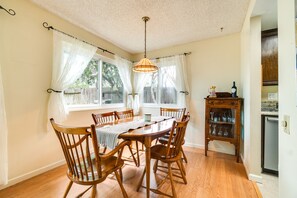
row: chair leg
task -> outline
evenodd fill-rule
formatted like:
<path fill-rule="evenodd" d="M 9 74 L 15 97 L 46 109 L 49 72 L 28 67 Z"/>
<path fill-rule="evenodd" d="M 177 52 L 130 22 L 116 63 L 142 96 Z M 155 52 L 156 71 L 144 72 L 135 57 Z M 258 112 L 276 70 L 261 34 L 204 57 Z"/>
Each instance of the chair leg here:
<path fill-rule="evenodd" d="M 136 141 L 136 150 L 137 154 L 136 152 L 137 156 L 137 164 L 138 162 L 137 167 L 141 166 L 140 165 L 140 159 L 139 152 L 138 141 Z"/>
<path fill-rule="evenodd" d="M 123 183 L 123 179 L 122 168 L 120 168 L 119 171 L 120 178 Z"/>
<path fill-rule="evenodd" d="M 186 164 L 188 162 L 187 158 L 184 152 L 183 147 L 181 147 L 182 155 L 185 162 Z"/>
<path fill-rule="evenodd" d="M 116 171 L 114 171 L 116 177 L 122 192 L 124 198 L 128 198 L 128 196 L 123 186 L 119 173 Z"/>
<path fill-rule="evenodd" d="M 158 166 L 158 160 L 156 160 L 153 168 L 155 174 L 157 172 Z"/>
<path fill-rule="evenodd" d="M 96 197 L 97 188 L 96 190 L 97 184 L 95 184 L 94 186 L 93 184 L 92 193 L 91 197 L 94 198 Z"/>
<path fill-rule="evenodd" d="M 137 186 L 137 192 L 138 192 L 142 184 L 146 171 L 146 167 L 145 165 L 143 173 L 139 182 Z"/>
<path fill-rule="evenodd" d="M 72 187 L 73 181 L 70 181 L 63 196 L 65 198 L 66 198 L 68 194 L 71 187 Z"/>
<path fill-rule="evenodd" d="M 180 161 L 182 163 L 180 163 L 183 171 L 186 176 L 185 166 L 184 168 L 184 166 L 182 158 Z"/>
<path fill-rule="evenodd" d="M 173 178 L 172 174 L 171 163 L 168 163 L 168 173 L 172 189 L 172 195 L 174 198 L 178 197 L 177 196 L 174 185 Z"/>
<path fill-rule="evenodd" d="M 136 160 L 132 150 L 130 146 L 128 146 L 130 152 L 132 156 L 134 162 L 137 167 L 138 167 L 138 164 Z"/>
<path fill-rule="evenodd" d="M 107 147 L 108 146 L 104 146 L 103 154 L 104 153 L 106 153 Z"/>
<path fill-rule="evenodd" d="M 187 179 L 186 179 L 184 171 L 182 167 L 182 163 L 179 159 L 177 162 L 177 164 L 178 166 L 182 177 L 185 184 L 187 184 Z"/>

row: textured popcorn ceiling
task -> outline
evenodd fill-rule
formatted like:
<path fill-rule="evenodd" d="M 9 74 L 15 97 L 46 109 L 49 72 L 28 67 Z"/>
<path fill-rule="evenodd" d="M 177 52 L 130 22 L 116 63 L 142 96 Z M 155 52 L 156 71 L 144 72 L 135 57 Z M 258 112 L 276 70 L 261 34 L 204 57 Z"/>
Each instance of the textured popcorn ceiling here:
<path fill-rule="evenodd" d="M 151 19 L 147 23 L 147 51 L 149 51 L 205 39 L 240 32 L 244 21 L 248 6 L 250 0 L 30 0 L 33 2 L 51 12 L 88 31 L 102 38 L 131 53 L 138 53 L 144 51 L 144 23 L 141 18 L 148 15 Z M 56 27 L 62 30 L 64 27 Z M 55 27 L 55 24 L 49 24 Z M 223 31 L 220 30 L 223 26 Z"/>

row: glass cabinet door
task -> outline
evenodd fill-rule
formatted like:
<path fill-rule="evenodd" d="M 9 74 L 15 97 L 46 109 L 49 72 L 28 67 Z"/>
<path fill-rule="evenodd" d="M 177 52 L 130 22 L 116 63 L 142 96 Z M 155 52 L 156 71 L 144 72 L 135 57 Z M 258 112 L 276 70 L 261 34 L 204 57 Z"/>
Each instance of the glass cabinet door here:
<path fill-rule="evenodd" d="M 235 116 L 236 111 L 235 109 L 225 108 L 211 108 L 209 112 L 209 135 L 211 136 L 229 138 L 233 138 L 236 136 L 235 131 L 235 127 L 236 121 Z"/>

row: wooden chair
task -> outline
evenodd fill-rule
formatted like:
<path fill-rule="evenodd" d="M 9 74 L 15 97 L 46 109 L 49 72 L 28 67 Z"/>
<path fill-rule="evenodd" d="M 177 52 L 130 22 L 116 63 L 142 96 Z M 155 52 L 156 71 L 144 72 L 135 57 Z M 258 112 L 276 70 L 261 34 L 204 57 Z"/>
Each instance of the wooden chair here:
<path fill-rule="evenodd" d="M 89 187 L 77 197 L 80 197 L 91 188 L 93 187 L 92 192 L 92 197 L 96 197 L 96 188 L 97 184 L 102 182 L 106 179 L 109 174 L 114 173 L 122 191 L 123 197 L 128 197 L 122 183 L 122 171 L 121 169 L 125 162 L 121 158 L 122 153 L 125 145 L 130 145 L 130 141 L 124 141 L 113 150 L 106 154 L 100 155 L 99 152 L 99 146 L 97 142 L 97 137 L 95 127 L 95 125 L 91 125 L 91 127 L 67 127 L 57 124 L 51 117 L 50 121 L 59 140 L 67 163 L 68 168 L 67 175 L 70 181 L 66 190 L 63 197 L 66 197 L 73 183 L 73 182 L 80 185 L 86 185 L 91 187 Z M 116 153 L 118 157 L 115 156 Z"/>
<path fill-rule="evenodd" d="M 176 118 L 178 120 L 182 120 L 184 115 L 185 115 L 186 108 L 162 108 L 161 106 L 160 111 L 160 115 L 163 116 L 167 116 Z M 168 139 L 169 135 L 170 134 L 168 134 L 163 137 L 160 138 L 156 141 L 158 141 L 162 144 L 167 144 Z M 183 150 L 182 148 L 183 159 L 187 164 L 187 158 Z M 185 143 L 184 141 L 183 144 Z"/>
<path fill-rule="evenodd" d="M 179 169 L 181 176 L 180 176 L 183 180 L 186 185 L 187 181 L 183 170 L 183 165 L 181 161 L 182 151 L 181 153 L 182 143 L 183 141 L 185 136 L 187 124 L 188 124 L 190 117 L 189 115 L 186 115 L 185 120 L 180 122 L 174 122 L 171 129 L 169 138 L 169 142 L 172 142 L 166 145 L 160 144 L 155 145 L 151 147 L 151 159 L 155 159 L 156 161 L 154 166 L 154 170 L 155 172 L 158 167 L 156 164 L 158 160 L 162 161 L 162 162 L 167 164 L 169 180 L 170 180 L 172 192 L 172 196 L 164 193 L 160 191 L 157 189 L 149 189 L 154 193 L 163 195 L 171 197 L 177 197 L 176 192 L 174 186 L 172 169 L 171 165 L 176 162 L 179 168 Z M 141 179 L 137 187 L 137 192 L 140 188 L 145 174 L 145 168 L 144 171 L 141 177 Z M 161 182 L 162 185 L 165 182 Z M 167 178 L 166 176 L 165 179 Z"/>
<path fill-rule="evenodd" d="M 117 118 L 115 114 L 115 112 L 106 112 L 108 113 L 92 114 L 92 118 L 93 118 L 95 124 L 98 125 L 103 125 L 103 124 L 115 122 L 115 121 Z"/>
<path fill-rule="evenodd" d="M 181 120 L 185 114 L 186 108 L 162 108 L 161 106 L 160 111 L 160 115 L 162 116 L 166 116 L 173 117 L 177 119 Z"/>
<path fill-rule="evenodd" d="M 120 111 L 115 111 L 116 118 L 119 119 L 133 118 L 134 116 L 133 110 L 131 108 L 130 110 Z"/>
<path fill-rule="evenodd" d="M 115 122 L 116 118 L 116 116 L 114 112 L 106 112 L 108 113 L 92 114 L 92 117 L 94 121 L 95 125 L 101 125 L 109 123 L 111 123 Z M 104 146 L 103 151 L 103 153 L 105 153 L 107 148 L 106 145 L 102 145 Z"/>
<path fill-rule="evenodd" d="M 131 108 L 130 110 L 120 111 L 115 111 L 115 114 L 118 120 L 119 118 L 119 120 L 122 119 L 133 118 L 134 116 L 133 110 Z M 139 149 L 138 145 L 138 141 L 135 141 L 136 148 L 136 152 L 134 154 L 132 151 L 133 158 L 136 153 L 137 161 L 137 162 L 136 166 L 139 167 L 140 165 Z"/>
<path fill-rule="evenodd" d="M 104 124 L 116 122 L 114 121 L 118 120 L 118 117 L 116 115 L 115 111 L 111 112 L 96 114 L 92 114 L 92 117 L 96 126 L 104 125 Z M 129 146 L 130 154 L 131 152 L 132 156 L 134 162 L 137 167 L 138 165 L 138 164 L 137 160 L 136 160 L 132 150 L 131 147 L 132 146 Z M 103 153 L 105 153 L 107 148 L 105 144 L 104 147 Z"/>

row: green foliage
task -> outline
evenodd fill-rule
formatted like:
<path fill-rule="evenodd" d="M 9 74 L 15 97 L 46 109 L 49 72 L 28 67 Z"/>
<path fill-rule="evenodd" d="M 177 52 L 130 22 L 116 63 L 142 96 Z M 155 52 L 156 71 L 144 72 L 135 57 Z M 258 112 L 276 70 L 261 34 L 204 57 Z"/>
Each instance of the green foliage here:
<path fill-rule="evenodd" d="M 69 88 L 83 88 L 94 87 L 94 86 L 98 87 L 98 68 L 99 60 L 95 59 L 92 59 L 84 71 L 84 72 L 80 78 L 76 80 L 76 82 Z M 103 62 L 102 67 L 102 86 L 106 88 L 110 88 L 112 90 L 121 90 L 123 89 L 123 85 L 117 68 L 115 65 L 109 63 Z"/>
<path fill-rule="evenodd" d="M 103 87 L 110 87 L 112 91 L 113 90 L 121 90 L 123 89 L 123 85 L 120 77 L 119 74 L 118 70 L 116 66 L 105 62 L 103 62 L 102 71 L 103 75 L 102 76 L 102 83 Z"/>
<path fill-rule="evenodd" d="M 89 62 L 89 63 L 81 77 L 78 79 L 76 81 L 70 88 L 87 88 L 91 86 L 96 86 L 98 78 L 98 66 L 99 60 L 93 59 Z"/>

